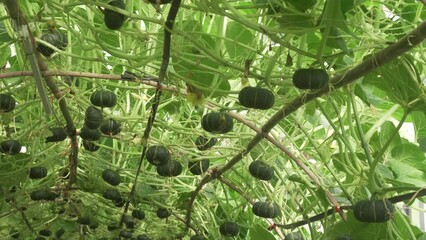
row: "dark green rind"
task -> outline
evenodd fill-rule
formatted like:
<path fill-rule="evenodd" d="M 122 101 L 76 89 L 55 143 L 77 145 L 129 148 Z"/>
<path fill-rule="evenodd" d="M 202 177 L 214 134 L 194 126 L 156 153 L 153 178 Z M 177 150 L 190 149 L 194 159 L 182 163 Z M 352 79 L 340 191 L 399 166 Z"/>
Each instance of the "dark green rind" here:
<path fill-rule="evenodd" d="M 297 70 L 296 70 L 293 76 L 293 82 L 294 86 L 300 89 L 312 89 L 310 90 L 320 89 L 324 87 L 328 84 L 329 78 L 329 77 L 326 71 L 322 69 L 299 69 Z"/>
<path fill-rule="evenodd" d="M 270 91 L 268 89 L 264 89 L 259 87 L 244 87 L 239 93 L 238 98 L 241 105 L 248 108 L 251 108 L 263 110 L 269 109 L 274 105 L 275 99 L 274 94 Z"/>

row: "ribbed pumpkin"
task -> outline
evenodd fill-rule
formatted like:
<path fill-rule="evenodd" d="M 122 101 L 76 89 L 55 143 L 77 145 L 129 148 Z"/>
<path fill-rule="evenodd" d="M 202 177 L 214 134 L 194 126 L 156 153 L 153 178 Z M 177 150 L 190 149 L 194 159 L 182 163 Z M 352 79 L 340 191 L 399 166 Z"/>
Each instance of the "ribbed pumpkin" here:
<path fill-rule="evenodd" d="M 99 223 L 95 222 L 91 222 L 89 226 L 90 229 L 94 230 L 98 228 L 99 227 Z"/>
<path fill-rule="evenodd" d="M 63 50 L 67 47 L 68 43 L 68 40 L 66 34 L 59 32 L 61 31 L 55 30 L 53 30 L 43 34 L 40 39 L 58 48 L 59 49 Z M 40 43 L 37 45 L 37 49 L 43 56 L 48 57 L 55 52 L 54 51 L 53 49 L 47 46 Z"/>
<path fill-rule="evenodd" d="M 121 236 L 119 237 L 124 237 L 122 238 L 128 239 L 132 237 L 132 232 L 127 230 L 121 230 L 119 235 Z"/>
<path fill-rule="evenodd" d="M 121 181 L 121 177 L 120 177 L 119 173 L 111 169 L 106 169 L 102 172 L 102 176 L 103 180 L 112 185 L 115 186 L 119 185 Z"/>
<path fill-rule="evenodd" d="M 392 203 L 386 199 L 381 200 L 362 200 L 356 203 L 353 208 L 355 218 L 361 222 L 376 223 L 386 222 L 386 221 L 390 220 L 393 215 L 394 211 L 394 207 Z"/>
<path fill-rule="evenodd" d="M 274 171 L 273 167 L 270 166 L 263 162 L 259 160 L 256 160 L 251 163 L 249 167 L 249 171 L 252 176 L 258 179 L 267 181 L 268 180 L 272 179 L 272 178 L 274 175 Z"/>
<path fill-rule="evenodd" d="M 10 155 L 14 155 L 19 153 L 21 149 L 21 145 L 19 141 L 13 140 L 5 140 L 0 143 L 0 152 Z"/>
<path fill-rule="evenodd" d="M 170 161 L 163 165 L 161 165 L 157 166 L 157 172 L 160 176 L 169 177 L 177 176 L 182 173 L 183 168 L 180 162 L 179 162 L 175 160 L 170 160 Z"/>
<path fill-rule="evenodd" d="M 128 215 L 124 215 L 122 219 L 124 224 L 125 224 L 128 229 L 133 229 L 136 225 L 134 218 Z"/>
<path fill-rule="evenodd" d="M 199 136 L 195 141 L 195 144 L 198 150 L 203 151 L 211 148 L 217 143 L 217 139 L 215 138 L 204 138 L 203 136 Z"/>
<path fill-rule="evenodd" d="M 12 111 L 15 107 L 16 106 L 16 102 L 12 95 L 8 94 L 0 94 L 0 113 L 4 113 Z"/>
<path fill-rule="evenodd" d="M 59 196 L 57 194 L 47 189 L 40 189 L 38 190 L 34 190 L 34 191 L 30 193 L 30 196 L 31 200 L 37 201 L 40 200 L 45 200 L 52 201 Z"/>
<path fill-rule="evenodd" d="M 245 87 L 240 91 L 238 96 L 239 102 L 242 106 L 249 108 L 259 109 L 264 110 L 269 109 L 274 105 L 275 99 L 274 95 L 270 90 L 258 87 Z"/>
<path fill-rule="evenodd" d="M 51 236 L 52 234 L 52 232 L 51 231 L 47 229 L 44 229 L 39 231 L 39 235 L 44 236 Z"/>
<path fill-rule="evenodd" d="M 82 130 L 81 128 L 80 136 L 82 139 L 92 141 L 96 141 L 100 139 L 101 135 L 99 129 L 91 129 L 86 126 L 83 126 Z"/>
<path fill-rule="evenodd" d="M 136 218 L 134 219 L 143 220 L 145 217 L 145 213 L 143 211 L 136 209 L 132 211 L 132 217 Z"/>
<path fill-rule="evenodd" d="M 117 102 L 117 98 L 114 92 L 107 90 L 98 90 L 91 94 L 90 99 L 91 103 L 95 106 L 102 107 L 113 107 L 115 106 Z"/>
<path fill-rule="evenodd" d="M 65 232 L 65 229 L 61 227 L 62 228 L 60 228 L 55 232 L 55 236 L 56 238 L 60 238 Z"/>
<path fill-rule="evenodd" d="M 47 176 L 47 169 L 45 167 L 41 167 L 37 166 L 38 167 L 31 167 L 29 171 L 29 178 L 32 179 L 39 179 L 43 178 Z"/>
<path fill-rule="evenodd" d="M 112 30 L 117 30 L 121 28 L 125 20 L 125 16 L 124 15 L 113 10 L 105 9 L 104 14 L 104 22 L 107 27 Z M 124 0 L 114 0 L 108 3 L 110 5 L 124 10 L 125 9 L 125 5 L 123 1 Z"/>
<path fill-rule="evenodd" d="M 239 228 L 238 224 L 237 224 L 233 222 L 227 221 L 229 222 L 222 223 L 220 226 L 220 232 L 223 236 L 228 237 L 233 237 L 238 235 L 239 233 Z"/>
<path fill-rule="evenodd" d="M 97 151 L 100 147 L 101 146 L 96 145 L 91 141 L 87 140 L 83 140 L 83 147 L 88 151 L 92 152 Z"/>
<path fill-rule="evenodd" d="M 293 82 L 294 86 L 300 89 L 320 89 L 327 85 L 329 80 L 329 77 L 326 71 L 322 69 L 300 69 L 296 70 L 293 76 Z"/>
<path fill-rule="evenodd" d="M 112 201 L 114 205 L 115 206 L 119 208 L 123 207 L 125 204 L 125 199 L 121 197 L 120 197 L 116 199 L 113 199 Z"/>
<path fill-rule="evenodd" d="M 262 202 L 255 202 L 252 207 L 252 212 L 257 216 L 265 218 L 274 218 L 280 215 L 280 211 L 279 207 L 276 203 Z"/>
<path fill-rule="evenodd" d="M 210 112 L 203 116 L 202 119 L 201 125 L 204 130 L 208 132 L 215 133 L 225 133 L 230 132 L 233 128 L 233 120 L 231 116 L 228 113 L 224 112 Z"/>
<path fill-rule="evenodd" d="M 64 140 L 69 136 L 63 127 L 55 127 L 53 128 L 49 128 L 49 130 L 52 134 L 52 136 L 46 137 L 45 142 L 59 142 Z"/>
<path fill-rule="evenodd" d="M 294 233 L 290 233 L 285 236 L 285 239 L 288 240 L 302 240 L 304 239 L 301 233 L 299 232 L 292 232 Z"/>
<path fill-rule="evenodd" d="M 170 154 L 167 148 L 163 146 L 159 145 L 155 145 L 148 148 L 146 154 L 147 161 L 156 166 L 163 165 L 170 161 Z"/>
<path fill-rule="evenodd" d="M 103 121 L 103 114 L 101 110 L 95 107 L 91 106 L 90 106 L 86 109 L 85 114 L 85 118 L 84 125 L 91 129 L 96 129 L 100 127 Z"/>
<path fill-rule="evenodd" d="M 106 189 L 103 193 L 103 197 L 106 199 L 112 200 L 116 200 L 121 198 L 121 195 L 119 191 L 115 189 Z"/>
<path fill-rule="evenodd" d="M 121 124 L 115 120 L 113 119 L 109 119 L 105 121 L 104 121 L 100 127 L 101 132 L 106 135 L 116 135 L 121 132 Z"/>
<path fill-rule="evenodd" d="M 170 213 L 169 210 L 165 208 L 159 208 L 156 213 L 158 218 L 162 219 L 167 218 L 171 215 L 171 211 Z"/>
<path fill-rule="evenodd" d="M 145 234 L 140 234 L 142 235 L 138 235 L 136 239 L 137 240 L 150 240 L 150 238 Z"/>
<path fill-rule="evenodd" d="M 159 5 L 163 4 L 167 4 L 172 2 L 172 0 L 149 0 L 147 1 L 153 4 L 161 4 Z"/>
<path fill-rule="evenodd" d="M 9 235 L 13 238 L 15 239 L 19 238 L 20 234 L 17 230 L 16 230 L 13 229 L 9 231 Z"/>
<path fill-rule="evenodd" d="M 202 159 L 202 160 L 191 162 L 188 163 L 188 168 L 191 173 L 195 175 L 200 175 L 207 171 L 209 167 L 210 163 L 209 159 Z"/>
<path fill-rule="evenodd" d="M 119 229 L 119 228 L 118 224 L 116 224 L 112 223 L 114 224 L 110 224 L 107 226 L 107 230 L 109 231 L 113 231 L 117 229 Z"/>

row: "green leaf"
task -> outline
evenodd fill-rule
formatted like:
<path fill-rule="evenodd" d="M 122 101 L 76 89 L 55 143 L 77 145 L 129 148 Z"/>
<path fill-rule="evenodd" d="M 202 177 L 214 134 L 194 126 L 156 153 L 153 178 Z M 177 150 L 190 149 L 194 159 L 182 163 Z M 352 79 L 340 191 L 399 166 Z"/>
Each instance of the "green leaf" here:
<path fill-rule="evenodd" d="M 4 21 L 0 21 L 0 43 L 4 43 L 12 40 L 13 39 L 9 36 L 5 26 L 3 22 Z"/>
<path fill-rule="evenodd" d="M 253 53 L 246 47 L 242 45 L 250 46 L 254 42 L 255 38 L 251 31 L 249 31 L 246 27 L 241 24 L 237 22 L 228 22 L 226 30 L 226 34 L 225 36 L 229 39 L 225 43 L 226 48 L 230 58 L 235 59 L 241 58 L 243 59 L 250 58 L 250 53 Z"/>
<path fill-rule="evenodd" d="M 333 26 L 330 29 L 330 30 L 329 34 L 327 38 L 326 45 L 329 47 L 343 50 L 345 53 L 349 55 L 353 55 L 353 54 L 348 48 L 344 39 L 342 38 L 340 33 L 337 27 Z"/>
<path fill-rule="evenodd" d="M 411 113 L 412 119 L 413 117 L 413 121 L 415 132 L 416 138 L 419 138 L 426 137 L 426 113 L 424 112 L 420 112 L 416 111 Z"/>
<path fill-rule="evenodd" d="M 406 143 L 404 144 L 400 144 L 395 146 L 391 151 L 392 160 L 407 164 L 413 167 L 422 171 L 426 172 L 426 158 L 423 152 L 420 151 L 416 145 L 410 143 Z"/>
<path fill-rule="evenodd" d="M 287 33 L 301 34 L 305 33 L 310 32 L 315 28 L 315 20 L 312 15 L 309 15 L 296 12 L 283 8 L 281 8 L 278 17 L 276 19 L 280 25 L 282 30 Z"/>
<path fill-rule="evenodd" d="M 424 187 L 426 184 L 426 174 L 423 172 L 405 163 L 400 162 L 396 160 L 392 160 L 388 163 L 393 172 L 395 173 L 397 182 L 404 183 L 404 185 L 408 185 L 407 184 L 420 187 Z"/>
<path fill-rule="evenodd" d="M 267 240 L 275 240 L 275 239 L 274 235 L 259 224 L 255 224 L 254 227 L 250 228 L 250 239 L 253 240 L 260 240 L 258 239 Z"/>
<path fill-rule="evenodd" d="M 390 139 L 396 130 L 396 128 L 392 122 L 388 121 L 387 121 L 381 126 L 380 133 L 380 142 L 382 146 Z M 391 149 L 393 146 L 401 144 L 401 139 L 398 133 L 393 139 L 388 149 Z"/>
<path fill-rule="evenodd" d="M 316 0 L 288 0 L 286 1 L 297 9 L 304 12 L 305 11 L 311 8 L 316 4 Z"/>
<path fill-rule="evenodd" d="M 9 46 L 4 47 L 6 48 L 0 49 L 0 50 L 2 53 L 0 55 L 0 68 L 2 68 L 2 67 L 6 66 L 8 60 L 11 55 L 11 50 Z"/>

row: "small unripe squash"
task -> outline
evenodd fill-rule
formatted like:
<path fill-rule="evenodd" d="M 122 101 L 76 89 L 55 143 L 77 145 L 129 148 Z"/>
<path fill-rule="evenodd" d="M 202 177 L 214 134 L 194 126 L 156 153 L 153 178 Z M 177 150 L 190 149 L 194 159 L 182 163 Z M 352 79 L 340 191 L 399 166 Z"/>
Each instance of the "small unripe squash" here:
<path fill-rule="evenodd" d="M 19 141 L 13 140 L 5 140 L 0 143 L 0 152 L 10 155 L 14 155 L 19 153 L 21 149 L 21 145 Z"/>
<path fill-rule="evenodd" d="M 0 94 L 0 113 L 4 113 L 12 111 L 15 107 L 16 106 L 16 102 L 12 95 L 8 94 Z"/>
<path fill-rule="evenodd" d="M 201 124 L 203 129 L 208 132 L 215 133 L 225 133 L 230 132 L 233 128 L 233 120 L 231 116 L 228 113 L 224 112 L 210 112 L 203 116 Z"/>
<path fill-rule="evenodd" d="M 155 145 L 148 148 L 146 154 L 147 161 L 156 166 L 158 166 L 163 165 L 170 161 L 170 154 L 167 148 L 163 146 L 159 145 Z"/>
<path fill-rule="evenodd" d="M 16 230 L 13 229 L 9 231 L 9 235 L 13 238 L 15 239 L 19 238 L 20 234 L 17 230 Z"/>
<path fill-rule="evenodd" d="M 259 160 L 256 160 L 251 163 L 249 167 L 249 171 L 252 176 L 258 179 L 267 181 L 271 179 L 274 175 L 274 168 L 265 163 Z"/>
<path fill-rule="evenodd" d="M 168 209 L 164 208 L 159 208 L 156 213 L 158 218 L 162 219 L 167 218 L 172 215 L 171 214 L 171 213 Z"/>
<path fill-rule="evenodd" d="M 95 107 L 91 106 L 90 106 L 86 109 L 85 114 L 85 118 L 84 125 L 91 129 L 96 129 L 100 127 L 103 121 L 103 114 L 101 110 Z"/>
<path fill-rule="evenodd" d="M 117 30 L 121 28 L 125 20 L 125 16 L 124 15 L 113 10 L 105 9 L 104 14 L 104 22 L 107 27 L 112 30 Z M 108 3 L 110 5 L 118 8 L 125 9 L 125 5 L 123 1 L 124 0 L 114 0 Z"/>
<path fill-rule="evenodd" d="M 136 209 L 132 211 L 132 217 L 136 218 L 134 219 L 143 220 L 145 217 L 145 213 L 143 211 Z"/>
<path fill-rule="evenodd" d="M 58 48 L 59 49 L 63 50 L 66 48 L 68 44 L 68 40 L 66 34 L 61 32 L 57 30 L 53 30 L 43 34 L 40 39 Z M 37 49 L 40 53 L 46 57 L 48 57 L 54 53 L 54 49 L 51 48 L 40 43 L 40 44 L 37 45 Z"/>
<path fill-rule="evenodd" d="M 329 77 L 326 71 L 322 69 L 300 69 L 296 70 L 293 76 L 293 82 L 294 86 L 300 89 L 320 89 L 327 85 L 329 80 Z"/>
<path fill-rule="evenodd" d="M 200 175 L 207 171 L 209 167 L 210 162 L 209 159 L 203 159 L 201 160 L 192 162 L 188 162 L 188 168 L 191 173 L 195 175 Z"/>
<path fill-rule="evenodd" d="M 120 228 L 119 227 L 117 224 L 110 224 L 107 226 L 107 230 L 109 231 L 113 231 Z"/>
<path fill-rule="evenodd" d="M 112 185 L 115 186 L 119 185 L 121 181 L 121 177 L 120 177 L 119 173 L 111 169 L 106 169 L 102 172 L 102 176 L 103 180 Z"/>
<path fill-rule="evenodd" d="M 49 128 L 49 132 L 50 130 L 52 132 L 52 136 L 46 137 L 45 142 L 59 142 L 64 140 L 69 136 L 63 127 L 55 127 L 53 128 Z"/>
<path fill-rule="evenodd" d="M 121 197 L 120 197 L 116 199 L 113 199 L 112 201 L 114 205 L 115 206 L 120 208 L 124 206 L 125 204 L 125 199 Z"/>
<path fill-rule="evenodd" d="M 102 107 L 113 107 L 116 105 L 117 101 L 117 97 L 114 92 L 107 90 L 98 90 L 91 94 L 90 99 L 91 103 L 95 106 Z"/>
<path fill-rule="evenodd" d="M 81 128 L 80 136 L 82 139 L 90 141 L 96 141 L 100 139 L 101 135 L 99 129 L 91 129 L 86 126 L 83 126 L 82 130 Z"/>
<path fill-rule="evenodd" d="M 87 150 L 91 152 L 97 151 L 100 147 L 101 146 L 96 145 L 91 141 L 87 140 L 83 140 L 83 147 Z"/>
<path fill-rule="evenodd" d="M 150 238 L 145 234 L 141 234 L 143 235 L 138 235 L 136 239 L 137 240 L 150 240 Z"/>
<path fill-rule="evenodd" d="M 103 197 L 106 199 L 113 200 L 120 199 L 121 197 L 121 196 L 120 192 L 116 189 L 106 189 L 103 193 Z"/>
<path fill-rule="evenodd" d="M 65 232 L 65 229 L 61 227 L 62 228 L 60 228 L 55 232 L 55 236 L 56 238 L 60 238 Z"/>
<path fill-rule="evenodd" d="M 195 144 L 198 150 L 203 151 L 211 148 L 217 143 L 217 139 L 216 138 L 212 138 L 208 139 L 209 138 L 204 138 L 203 136 L 199 136 L 195 141 Z"/>
<path fill-rule="evenodd" d="M 52 232 L 51 231 L 47 229 L 42 229 L 44 230 L 40 230 L 39 233 L 40 235 L 45 236 L 51 236 L 52 234 Z"/>
<path fill-rule="evenodd" d="M 381 200 L 361 200 L 355 204 L 353 209 L 355 218 L 361 222 L 374 223 L 378 223 L 385 222 L 391 219 L 393 215 L 394 211 L 394 207 L 392 203 L 386 199 Z"/>
<path fill-rule="evenodd" d="M 255 215 L 260 217 L 267 218 L 274 218 L 280 215 L 280 211 L 279 207 L 276 203 L 260 202 L 255 202 L 252 207 L 252 210 Z"/>
<path fill-rule="evenodd" d="M 115 120 L 113 119 L 109 119 L 105 121 L 104 121 L 100 127 L 100 130 L 103 134 L 111 136 L 112 135 L 116 135 L 121 132 L 121 124 Z"/>
<path fill-rule="evenodd" d="M 128 239 L 132 237 L 132 232 L 127 230 L 121 230 L 120 233 L 120 237 L 122 237 L 126 239 Z"/>
<path fill-rule="evenodd" d="M 177 176 L 182 173 L 183 168 L 180 162 L 179 162 L 175 160 L 170 160 L 170 161 L 163 165 L 161 165 L 157 166 L 157 172 L 160 176 L 169 177 Z"/>
<path fill-rule="evenodd" d="M 251 108 L 263 110 L 269 109 L 274 105 L 275 99 L 274 95 L 270 90 L 258 87 L 244 87 L 239 93 L 238 98 L 241 105 L 248 108 Z"/>
<path fill-rule="evenodd" d="M 220 225 L 220 232 L 223 236 L 228 237 L 233 237 L 238 235 L 239 233 L 239 228 L 238 224 L 237 224 L 233 222 L 228 221 Z"/>
<path fill-rule="evenodd" d="M 44 167 L 36 166 L 38 167 L 31 167 L 29 171 L 29 178 L 32 179 L 39 179 L 43 178 L 47 176 L 47 169 Z"/>

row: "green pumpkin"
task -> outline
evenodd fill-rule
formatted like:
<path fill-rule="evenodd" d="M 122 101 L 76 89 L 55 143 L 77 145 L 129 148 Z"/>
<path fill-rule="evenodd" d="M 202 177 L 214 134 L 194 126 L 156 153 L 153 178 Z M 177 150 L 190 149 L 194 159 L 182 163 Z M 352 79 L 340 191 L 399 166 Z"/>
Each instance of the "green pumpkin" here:
<path fill-rule="evenodd" d="M 143 220 L 145 217 L 145 213 L 143 211 L 136 209 L 132 211 L 132 217 L 136 218 L 134 219 Z"/>
<path fill-rule="evenodd" d="M 170 215 L 171 217 L 171 213 L 168 209 L 164 208 L 159 208 L 156 213 L 157 217 L 161 219 L 168 218 Z"/>
<path fill-rule="evenodd" d="M 19 238 L 20 234 L 17 230 L 12 229 L 12 230 L 9 231 L 9 234 L 12 238 L 17 239 Z"/>
<path fill-rule="evenodd" d="M 19 153 L 21 149 L 21 145 L 19 141 L 13 140 L 5 140 L 0 143 L 0 152 L 4 153 L 5 154 L 11 155 L 15 155 Z"/>
<path fill-rule="evenodd" d="M 100 131 L 97 129 L 91 129 L 86 126 L 83 126 L 82 130 L 81 128 L 80 136 L 82 139 L 92 141 L 96 141 L 100 139 L 101 135 Z"/>
<path fill-rule="evenodd" d="M 210 162 L 209 159 L 202 159 L 202 160 L 191 162 L 188 163 L 188 168 L 191 173 L 195 175 L 200 175 L 207 171 L 209 167 Z"/>
<path fill-rule="evenodd" d="M 161 4 L 159 5 L 163 4 L 167 4 L 172 2 L 174 0 L 149 0 L 147 1 L 153 4 Z"/>
<path fill-rule="evenodd" d="M 157 166 L 157 172 L 160 176 L 169 177 L 177 176 L 182 173 L 183 168 L 180 162 L 174 160 L 170 160 L 170 161 L 163 165 L 161 165 Z"/>
<path fill-rule="evenodd" d="M 119 236 L 120 234 L 120 237 L 126 238 L 128 239 L 132 237 L 132 232 L 127 230 L 121 230 Z"/>
<path fill-rule="evenodd" d="M 288 240 L 302 240 L 304 239 L 301 233 L 299 232 L 292 232 L 294 233 L 290 233 L 286 235 L 285 234 L 285 239 Z"/>
<path fill-rule="evenodd" d="M 125 224 L 128 229 L 134 229 L 136 225 L 136 223 L 133 217 L 132 217 L 128 215 L 124 215 L 122 219 L 124 224 Z"/>
<path fill-rule="evenodd" d="M 386 199 L 381 200 L 362 200 L 356 203 L 353 208 L 355 218 L 361 222 L 376 223 L 386 222 L 392 218 L 394 211 L 394 207 L 392 203 Z"/>
<path fill-rule="evenodd" d="M 39 179 L 43 178 L 47 176 L 47 169 L 44 167 L 31 167 L 29 171 L 29 178 L 32 179 Z"/>
<path fill-rule="evenodd" d="M 107 27 L 112 30 L 117 30 L 121 28 L 125 20 L 125 16 L 124 15 L 113 10 L 105 9 L 104 14 L 104 22 Z M 114 0 L 108 3 L 108 4 L 115 7 L 125 10 L 125 5 L 123 1 L 121 0 Z"/>
<path fill-rule="evenodd" d="M 67 47 L 68 43 L 68 40 L 66 34 L 62 33 L 58 30 L 54 30 L 43 34 L 40 39 L 58 48 L 59 49 L 63 50 Z M 37 45 L 37 48 L 40 53 L 46 57 L 50 57 L 54 52 L 55 51 L 51 48 L 47 46 L 40 43 L 40 44 Z"/>
<path fill-rule="evenodd" d="M 326 71 L 322 69 L 299 69 L 297 70 L 296 70 L 293 76 L 293 82 L 294 86 L 300 89 L 320 89 L 324 87 L 328 84 L 329 78 L 329 77 Z"/>
<path fill-rule="evenodd" d="M 102 172 L 102 176 L 103 180 L 112 185 L 115 186 L 119 185 L 121 181 L 121 177 L 120 177 L 119 173 L 111 169 L 106 169 Z"/>
<path fill-rule="evenodd" d="M 98 90 L 91 94 L 90 99 L 91 103 L 95 106 L 102 107 L 113 107 L 116 105 L 117 101 L 117 97 L 114 92 L 107 90 Z"/>
<path fill-rule="evenodd" d="M 270 90 L 261 88 L 259 87 L 245 87 L 240 91 L 238 96 L 239 102 L 242 106 L 249 108 L 259 109 L 264 110 L 269 109 L 274 105 L 275 99 L 274 95 Z"/>
<path fill-rule="evenodd" d="M 121 196 L 120 192 L 116 189 L 106 189 L 103 193 L 103 197 L 106 199 L 112 200 L 116 200 L 121 198 Z"/>
<path fill-rule="evenodd" d="M 121 132 L 121 124 L 115 120 L 113 119 L 109 119 L 105 121 L 104 121 L 100 127 L 100 130 L 103 134 L 111 136 L 112 135 L 116 135 Z"/>
<path fill-rule="evenodd" d="M 52 232 L 51 231 L 47 229 L 44 229 L 39 231 L 39 235 L 44 236 L 51 236 L 52 234 Z"/>
<path fill-rule="evenodd" d="M 95 222 L 94 223 L 90 223 L 89 226 L 90 229 L 94 230 L 98 228 L 99 227 L 99 223 Z"/>
<path fill-rule="evenodd" d="M 3 113 L 10 112 L 15 108 L 16 104 L 16 102 L 14 98 L 9 94 L 0 94 L 0 114 Z"/>
<path fill-rule="evenodd" d="M 201 125 L 204 130 L 208 132 L 215 133 L 225 133 L 230 132 L 233 128 L 233 120 L 231 116 L 228 113 L 224 112 L 212 112 L 203 116 L 202 119 Z"/>
<path fill-rule="evenodd" d="M 61 227 L 61 228 L 58 229 L 55 233 L 55 237 L 59 239 L 65 232 L 65 229 Z"/>
<path fill-rule="evenodd" d="M 279 206 L 275 203 L 261 202 L 255 202 L 252 207 L 252 212 L 257 216 L 265 218 L 274 218 L 280 215 L 280 210 Z"/>
<path fill-rule="evenodd" d="M 61 127 L 56 127 L 52 128 L 49 128 L 49 130 L 52 134 L 52 136 L 46 137 L 45 142 L 57 142 L 64 141 L 68 136 L 67 131 L 66 133 L 65 128 Z"/>
<path fill-rule="evenodd" d="M 136 239 L 137 240 L 150 240 L 150 238 L 145 234 L 140 234 L 142 235 L 138 235 Z"/>
<path fill-rule="evenodd" d="M 252 176 L 258 179 L 267 181 L 271 179 L 274 175 L 274 168 L 265 163 L 259 160 L 252 162 L 249 167 L 249 171 Z"/>
<path fill-rule="evenodd" d="M 102 111 L 95 107 L 91 106 L 90 106 L 86 109 L 85 114 L 85 118 L 84 125 L 91 129 L 96 129 L 100 127 L 103 121 L 103 115 Z"/>
<path fill-rule="evenodd" d="M 88 151 L 92 152 L 97 151 L 100 147 L 101 146 L 96 145 L 91 141 L 87 140 L 83 140 L 83 147 Z"/>
<path fill-rule="evenodd" d="M 239 233 L 239 228 L 238 224 L 237 224 L 233 222 L 228 221 L 220 225 L 220 232 L 223 236 L 228 237 L 233 237 L 238 235 Z"/>
<path fill-rule="evenodd" d="M 158 166 L 163 165 L 170 161 L 170 154 L 167 148 L 163 146 L 159 145 L 155 145 L 148 148 L 146 154 L 147 161 L 156 166 Z"/>
<path fill-rule="evenodd" d="M 120 198 L 114 199 L 112 201 L 114 205 L 115 206 L 120 208 L 124 206 L 125 204 L 125 198 L 124 200 L 121 196 Z"/>
<path fill-rule="evenodd" d="M 211 148 L 217 143 L 217 139 L 215 138 L 204 138 L 203 136 L 199 136 L 195 141 L 195 144 L 198 150 L 202 151 L 207 150 Z"/>
<path fill-rule="evenodd" d="M 86 216 L 82 216 L 78 218 L 77 221 L 79 224 L 84 225 L 89 225 L 91 222 L 90 217 Z"/>
<path fill-rule="evenodd" d="M 113 231 L 117 229 L 119 229 L 119 225 L 117 224 L 112 223 L 114 224 L 110 224 L 107 226 L 107 230 L 109 231 Z"/>
<path fill-rule="evenodd" d="M 58 196 L 59 195 L 55 193 L 48 189 L 40 189 L 38 190 L 34 190 L 34 191 L 30 193 L 30 199 L 35 201 L 42 200 L 52 201 L 56 199 Z"/>

